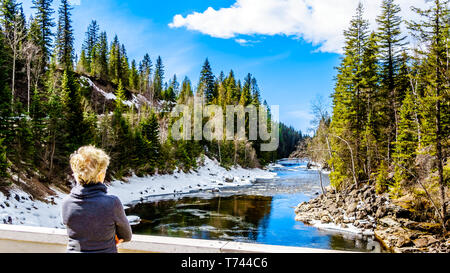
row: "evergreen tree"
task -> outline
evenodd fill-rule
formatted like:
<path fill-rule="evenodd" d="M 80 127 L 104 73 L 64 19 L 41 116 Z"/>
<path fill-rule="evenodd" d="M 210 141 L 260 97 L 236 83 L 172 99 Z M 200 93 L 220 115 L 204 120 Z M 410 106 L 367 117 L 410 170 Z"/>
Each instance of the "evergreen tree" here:
<path fill-rule="evenodd" d="M 8 78 L 8 68 L 6 46 L 4 43 L 4 37 L 2 32 L 0 32 L 0 139 L 4 139 L 4 144 L 12 141 L 12 134 L 11 121 L 10 119 L 12 115 L 11 110 L 11 93 L 8 86 L 7 82 Z"/>
<path fill-rule="evenodd" d="M 102 32 L 99 37 L 98 41 L 95 47 L 95 57 L 93 61 L 93 75 L 101 79 L 108 79 L 108 45 L 107 36 L 106 32 Z"/>
<path fill-rule="evenodd" d="M 156 168 L 160 158 L 160 150 L 159 129 L 159 125 L 158 120 L 156 114 L 152 112 L 148 118 L 141 123 L 141 130 L 145 145 L 145 149 L 142 151 L 145 159 L 152 169 Z"/>
<path fill-rule="evenodd" d="M 164 67 L 160 55 L 157 59 L 155 69 L 153 84 L 153 100 L 157 100 L 161 99 L 163 90 L 164 74 Z"/>
<path fill-rule="evenodd" d="M 368 22 L 363 19 L 363 8 L 361 2 L 357 9 L 356 16 L 351 20 L 349 29 L 344 32 L 346 40 L 344 49 L 345 53 L 341 64 L 338 68 L 338 73 L 336 87 L 333 95 L 333 116 L 331 126 L 331 142 L 333 153 L 329 164 L 334 166 L 334 172 L 331 173 L 330 178 L 331 182 L 335 187 L 339 187 L 348 182 L 349 177 L 353 177 L 353 183 L 358 183 L 359 178 L 362 174 L 361 162 L 357 160 L 362 151 L 361 139 L 363 135 L 363 126 L 365 118 L 365 111 L 363 100 L 363 96 L 364 82 L 362 78 L 363 74 L 363 60 L 368 38 Z"/>
<path fill-rule="evenodd" d="M 109 77 L 112 82 L 116 84 L 118 84 L 122 77 L 122 66 L 121 61 L 122 61 L 120 45 L 118 37 L 116 35 L 111 45 L 109 56 L 109 63 L 108 67 L 110 77 Z"/>
<path fill-rule="evenodd" d="M 140 78 L 140 91 L 145 93 L 149 92 L 150 88 L 151 79 L 152 71 L 152 62 L 150 58 L 149 54 L 146 54 L 143 59 L 139 66 Z"/>
<path fill-rule="evenodd" d="M 0 15 L 1 13 L 0 21 L 4 31 L 6 33 L 10 32 L 13 27 L 14 22 L 16 18 L 16 14 L 18 13 L 19 4 L 17 4 L 15 0 L 2 0 L 0 3 Z"/>
<path fill-rule="evenodd" d="M 129 68 L 129 64 L 126 50 L 124 45 L 122 44 L 121 48 L 120 49 L 120 78 L 124 86 L 130 86 L 129 80 L 130 74 Z"/>
<path fill-rule="evenodd" d="M 36 13 L 35 17 L 36 23 L 38 26 L 39 35 L 38 44 L 40 46 L 42 55 L 42 63 L 44 64 L 44 68 L 48 64 L 50 55 L 51 55 L 52 41 L 53 34 L 51 29 L 56 25 L 53 21 L 52 15 L 54 12 L 52 8 L 51 8 L 53 0 L 32 0 L 33 6 L 32 8 L 36 9 Z"/>
<path fill-rule="evenodd" d="M 402 35 L 400 27 L 403 19 L 397 14 L 401 11 L 399 5 L 395 4 L 393 0 L 383 0 L 381 8 L 383 13 L 376 19 L 379 26 L 378 34 L 379 38 L 381 71 L 381 90 L 379 98 L 383 102 L 379 104 L 384 106 L 381 110 L 382 115 L 380 117 L 381 122 L 384 123 L 384 130 L 383 135 L 388 137 L 383 146 L 386 147 L 387 158 L 389 161 L 391 157 L 392 143 L 396 141 L 397 135 L 398 114 L 399 110 L 405 90 L 397 87 L 397 77 L 401 61 L 401 53 L 405 44 L 406 36 Z"/>
<path fill-rule="evenodd" d="M 261 105 L 261 99 L 260 90 L 258 86 L 256 78 L 252 78 L 251 86 L 252 92 L 252 105 L 253 103 L 256 107 L 257 106 Z"/>
<path fill-rule="evenodd" d="M 244 106 L 245 106 L 249 105 L 252 101 L 251 88 L 252 90 L 252 77 L 250 73 L 246 76 L 242 92 L 239 103 L 240 104 Z"/>
<path fill-rule="evenodd" d="M 417 125 L 414 118 L 414 114 L 417 110 L 417 106 L 415 102 L 415 98 L 409 88 L 400 110 L 399 131 L 398 139 L 396 143 L 396 148 L 393 157 L 396 164 L 395 180 L 399 184 L 412 178 L 410 173 L 405 170 L 411 170 L 410 166 L 414 166 L 415 157 L 418 146 Z"/>
<path fill-rule="evenodd" d="M 215 91 L 215 78 L 213 73 L 208 59 L 206 59 L 203 66 L 200 74 L 200 78 L 197 92 L 197 96 L 204 98 L 204 99 L 206 103 L 210 103 L 216 96 Z"/>
<path fill-rule="evenodd" d="M 86 67 L 87 71 L 87 72 L 91 73 L 91 66 L 93 61 L 96 56 L 96 52 L 95 48 L 98 42 L 99 38 L 99 25 L 98 25 L 96 20 L 92 20 L 88 27 L 88 28 L 86 32 L 86 37 L 82 47 L 86 55 L 86 58 L 88 66 Z"/>
<path fill-rule="evenodd" d="M 139 76 L 138 71 L 136 66 L 136 62 L 137 61 L 133 60 L 131 66 L 131 68 L 129 78 L 129 85 L 132 90 L 138 90 L 139 82 Z"/>
<path fill-rule="evenodd" d="M 58 59 L 59 64 L 65 69 L 73 70 L 74 50 L 74 38 L 73 29 L 71 25 L 72 22 L 71 17 L 71 12 L 72 8 L 67 0 L 62 0 L 59 10 L 58 30 L 56 40 L 56 47 Z"/>
<path fill-rule="evenodd" d="M 82 50 L 81 53 L 81 55 L 77 65 L 77 72 L 82 73 L 88 73 L 89 67 L 89 63 L 86 56 L 85 50 Z"/>
<path fill-rule="evenodd" d="M 423 56 L 425 60 L 423 64 L 426 72 L 421 79 L 425 85 L 423 89 L 423 98 L 421 101 L 421 110 L 423 117 L 423 140 L 424 146 L 431 146 L 433 150 L 432 153 L 436 157 L 437 174 L 440 190 L 440 200 L 441 206 L 440 219 L 445 230 L 446 221 L 450 217 L 447 215 L 446 192 L 447 183 L 444 179 L 444 161 L 449 157 L 449 152 L 448 145 L 445 145 L 449 138 L 450 134 L 450 112 L 448 108 L 450 97 L 449 75 L 450 73 L 448 65 L 449 61 L 448 48 L 450 36 L 448 21 L 450 16 L 449 5 L 449 0 L 434 0 L 432 4 L 429 8 L 424 10 L 418 9 L 414 9 L 421 17 L 421 21 L 411 23 L 410 26 L 415 36 L 422 42 L 428 46 L 428 52 L 417 52 Z"/>
<path fill-rule="evenodd" d="M 191 83 L 188 77 L 184 77 L 186 78 L 183 80 L 181 91 L 178 99 L 178 103 L 186 105 L 191 97 L 193 96 L 193 92 L 192 88 Z"/>

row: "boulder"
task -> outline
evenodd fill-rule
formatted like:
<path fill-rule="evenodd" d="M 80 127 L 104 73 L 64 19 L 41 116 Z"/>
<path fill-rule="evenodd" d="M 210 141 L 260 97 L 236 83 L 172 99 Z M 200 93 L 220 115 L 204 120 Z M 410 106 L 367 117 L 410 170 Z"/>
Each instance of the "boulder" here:
<path fill-rule="evenodd" d="M 350 204 L 347 208 L 346 213 L 349 215 L 354 213 L 357 209 L 358 204 L 354 202 Z"/>
<path fill-rule="evenodd" d="M 383 217 L 385 218 L 378 219 L 378 223 L 381 225 L 385 227 L 401 227 L 401 224 L 393 219 L 389 217 Z"/>

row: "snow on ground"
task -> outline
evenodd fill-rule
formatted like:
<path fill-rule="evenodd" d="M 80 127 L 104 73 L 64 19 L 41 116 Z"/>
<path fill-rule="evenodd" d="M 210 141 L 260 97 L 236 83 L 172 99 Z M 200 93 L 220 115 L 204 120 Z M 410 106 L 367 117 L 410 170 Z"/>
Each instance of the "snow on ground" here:
<path fill-rule="evenodd" d="M 365 236 L 373 236 L 374 234 L 375 233 L 371 230 L 367 229 L 362 229 L 358 228 L 351 224 L 349 224 L 345 227 L 340 226 L 333 223 L 321 223 L 323 222 L 316 220 L 314 220 L 310 222 L 311 225 L 319 229 L 330 231 L 333 231 L 339 233 L 343 233 L 341 232 L 347 233 Z"/>
<path fill-rule="evenodd" d="M 84 76 L 83 76 L 79 78 L 86 81 L 89 85 L 91 87 L 95 90 L 100 93 L 108 100 L 116 100 L 116 95 L 112 93 L 107 92 L 100 88 L 96 85 L 94 83 L 91 79 Z M 134 106 L 138 108 L 143 104 L 149 104 L 149 101 L 143 96 L 139 94 L 139 95 L 132 94 L 132 98 L 131 101 L 129 100 L 124 101 L 123 103 L 129 107 Z"/>
<path fill-rule="evenodd" d="M 188 173 L 177 171 L 172 175 L 159 175 L 143 177 L 132 176 L 127 182 L 119 181 L 113 181 L 108 187 L 108 193 L 119 197 L 125 207 L 134 201 L 138 201 L 146 197 L 172 194 L 176 193 L 178 194 L 194 192 L 200 190 L 210 190 L 217 191 L 224 187 L 230 187 L 249 186 L 258 178 L 272 178 L 276 176 L 275 173 L 260 169 L 244 169 L 240 167 L 235 167 L 230 170 L 221 167 L 218 162 L 205 157 L 204 165 L 196 170 Z M 66 194 L 56 189 L 53 189 L 57 194 L 46 199 L 52 203 L 47 203 L 34 200 L 27 194 L 17 188 L 13 188 L 10 192 L 10 197 L 8 198 L 0 192 L 0 224 L 8 224 L 55 228 L 65 228 L 61 221 L 60 213 L 62 201 Z M 130 222 L 136 222 L 140 220 L 131 215 L 129 218 Z"/>

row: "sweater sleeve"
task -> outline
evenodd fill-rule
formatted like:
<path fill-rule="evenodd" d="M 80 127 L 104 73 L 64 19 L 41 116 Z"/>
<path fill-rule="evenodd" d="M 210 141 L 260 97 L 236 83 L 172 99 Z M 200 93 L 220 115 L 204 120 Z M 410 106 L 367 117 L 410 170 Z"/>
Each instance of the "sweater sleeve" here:
<path fill-rule="evenodd" d="M 125 243 L 131 241 L 132 236 L 132 232 L 131 227 L 127 218 L 122 204 L 118 198 L 115 198 L 114 213 L 114 217 L 116 228 L 116 235 L 117 235 L 119 239 L 123 239 Z"/>

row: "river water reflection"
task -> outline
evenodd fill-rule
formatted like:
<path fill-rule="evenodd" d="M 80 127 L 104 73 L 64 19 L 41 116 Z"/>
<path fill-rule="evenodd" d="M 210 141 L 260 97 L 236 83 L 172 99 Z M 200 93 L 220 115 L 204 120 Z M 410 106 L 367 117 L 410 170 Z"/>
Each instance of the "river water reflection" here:
<path fill-rule="evenodd" d="M 141 217 L 141 223 L 132 229 L 135 234 L 181 237 L 218 240 L 227 240 L 266 244 L 340 250 L 381 252 L 380 245 L 371 238 L 359 238 L 355 235 L 322 230 L 295 221 L 295 208 L 299 203 L 309 200 L 321 192 L 318 172 L 307 170 L 305 163 L 289 161 L 280 163 L 284 166 L 274 170 L 278 173 L 278 178 L 262 181 L 257 181 L 252 187 L 228 189 L 224 190 L 219 193 L 205 192 L 180 196 L 152 197 L 144 204 L 138 204 L 127 210 L 127 214 L 137 215 Z M 329 183 L 328 176 L 324 175 L 323 182 L 326 187 Z"/>

